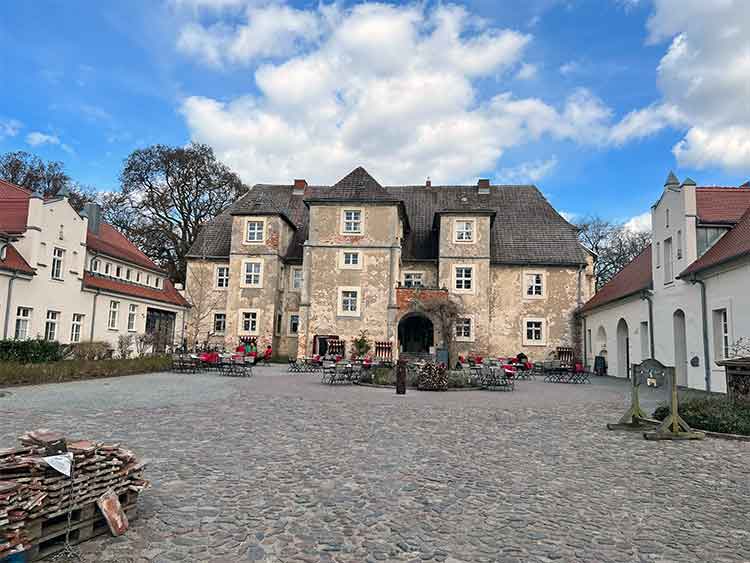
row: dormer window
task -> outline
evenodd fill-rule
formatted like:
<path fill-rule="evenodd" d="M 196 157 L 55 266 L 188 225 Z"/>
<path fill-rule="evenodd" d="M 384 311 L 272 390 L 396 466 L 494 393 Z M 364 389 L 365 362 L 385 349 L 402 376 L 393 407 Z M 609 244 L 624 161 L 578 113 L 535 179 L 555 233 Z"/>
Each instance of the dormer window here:
<path fill-rule="evenodd" d="M 358 209 L 345 209 L 342 213 L 342 234 L 362 234 L 363 231 L 362 226 L 362 210 Z"/>
<path fill-rule="evenodd" d="M 94 259 L 91 263 L 91 271 L 95 273 L 99 272 L 100 263 L 98 259 Z"/>
<path fill-rule="evenodd" d="M 474 242 L 474 228 L 475 224 L 473 220 L 457 220 L 454 224 L 454 242 Z"/>
<path fill-rule="evenodd" d="M 245 229 L 246 236 L 245 241 L 246 243 L 257 244 L 264 242 L 265 222 L 262 220 L 248 220 L 246 224 L 246 231 Z"/>

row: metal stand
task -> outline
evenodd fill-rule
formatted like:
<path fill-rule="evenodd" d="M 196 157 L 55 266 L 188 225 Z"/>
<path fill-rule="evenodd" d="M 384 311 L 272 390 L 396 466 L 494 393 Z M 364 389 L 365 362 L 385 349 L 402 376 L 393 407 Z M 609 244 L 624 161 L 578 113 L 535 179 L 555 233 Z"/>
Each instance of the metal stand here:
<path fill-rule="evenodd" d="M 645 379 L 647 373 L 653 373 L 653 369 L 665 369 L 659 362 L 652 360 L 647 360 L 640 364 L 633 364 L 632 368 L 631 387 L 631 404 L 628 410 L 617 423 L 607 423 L 608 430 L 618 430 L 641 431 L 649 429 L 659 424 L 659 422 L 649 419 L 645 412 L 641 408 L 639 400 L 639 388 L 641 384 Z"/>
<path fill-rule="evenodd" d="M 645 432 L 643 437 L 647 440 L 701 440 L 705 437 L 704 433 L 695 431 L 680 417 L 678 410 L 678 396 L 675 372 L 674 368 L 669 368 L 670 383 L 671 387 L 670 406 L 670 411 L 668 415 L 653 432 Z"/>
<path fill-rule="evenodd" d="M 64 546 L 62 550 L 52 557 L 51 561 L 58 562 L 84 562 L 83 556 L 78 548 L 73 546 L 70 542 L 70 535 L 72 524 L 72 517 L 77 501 L 74 494 L 74 487 L 75 467 L 74 460 L 71 460 L 70 486 L 70 490 L 65 540 Z"/>

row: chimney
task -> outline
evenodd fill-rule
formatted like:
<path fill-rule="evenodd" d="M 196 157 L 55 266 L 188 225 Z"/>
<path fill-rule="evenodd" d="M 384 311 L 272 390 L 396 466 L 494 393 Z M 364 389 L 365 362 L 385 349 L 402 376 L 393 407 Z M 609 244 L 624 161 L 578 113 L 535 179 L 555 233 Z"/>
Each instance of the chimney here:
<path fill-rule="evenodd" d="M 481 194 L 489 194 L 490 190 L 490 183 L 489 179 L 479 179 L 477 184 L 478 188 L 478 193 Z"/>
<path fill-rule="evenodd" d="M 308 185 L 305 179 L 294 179 L 293 195 L 304 195 L 305 190 Z"/>
<path fill-rule="evenodd" d="M 430 187 L 432 186 L 431 180 L 429 176 L 426 179 L 425 183 L 425 187 L 429 188 Z"/>
<path fill-rule="evenodd" d="M 84 213 L 88 219 L 88 230 L 97 235 L 99 232 L 101 221 L 101 208 L 98 204 L 94 203 L 86 203 L 84 207 Z"/>

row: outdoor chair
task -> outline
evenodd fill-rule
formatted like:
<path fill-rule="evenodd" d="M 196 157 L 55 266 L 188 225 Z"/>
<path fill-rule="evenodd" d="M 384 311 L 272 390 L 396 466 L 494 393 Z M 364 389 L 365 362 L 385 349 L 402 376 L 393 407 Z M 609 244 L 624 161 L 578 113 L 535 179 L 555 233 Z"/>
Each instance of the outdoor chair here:
<path fill-rule="evenodd" d="M 298 360 L 290 358 L 289 361 L 288 372 L 291 373 L 297 373 L 297 374 L 305 372 L 305 367 L 304 362 Z"/>
<path fill-rule="evenodd" d="M 512 374 L 507 371 L 504 367 L 487 367 L 486 371 L 483 370 L 483 387 L 489 390 L 497 390 L 514 391 L 514 378 Z"/>

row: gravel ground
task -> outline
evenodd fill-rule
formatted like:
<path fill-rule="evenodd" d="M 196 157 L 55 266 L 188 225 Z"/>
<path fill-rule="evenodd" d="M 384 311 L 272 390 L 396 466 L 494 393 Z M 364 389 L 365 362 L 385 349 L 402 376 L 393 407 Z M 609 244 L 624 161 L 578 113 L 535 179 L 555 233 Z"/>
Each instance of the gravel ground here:
<path fill-rule="evenodd" d="M 0 398 L 0 447 L 11 446 L 22 431 L 38 427 L 54 428 L 74 437 L 119 441 L 151 461 L 146 474 L 154 484 L 139 499 L 140 516 L 122 538 L 101 537 L 81 545 L 86 562 L 258 561 L 279 562 L 370 562 L 374 561 L 523 562 L 571 561 L 626 562 L 750 561 L 750 521 L 747 517 L 750 482 L 750 444 L 716 440 L 697 442 L 646 442 L 639 434 L 607 432 L 604 423 L 617 420 L 627 404 L 626 383 L 602 378 L 585 387 L 520 381 L 513 393 L 475 391 L 440 393 L 410 391 L 400 398 L 390 389 L 323 385 L 314 375 L 290 376 L 280 367 L 258 368 L 253 379 L 220 378 L 214 375 L 158 374 L 9 389 L 11 395 Z"/>

